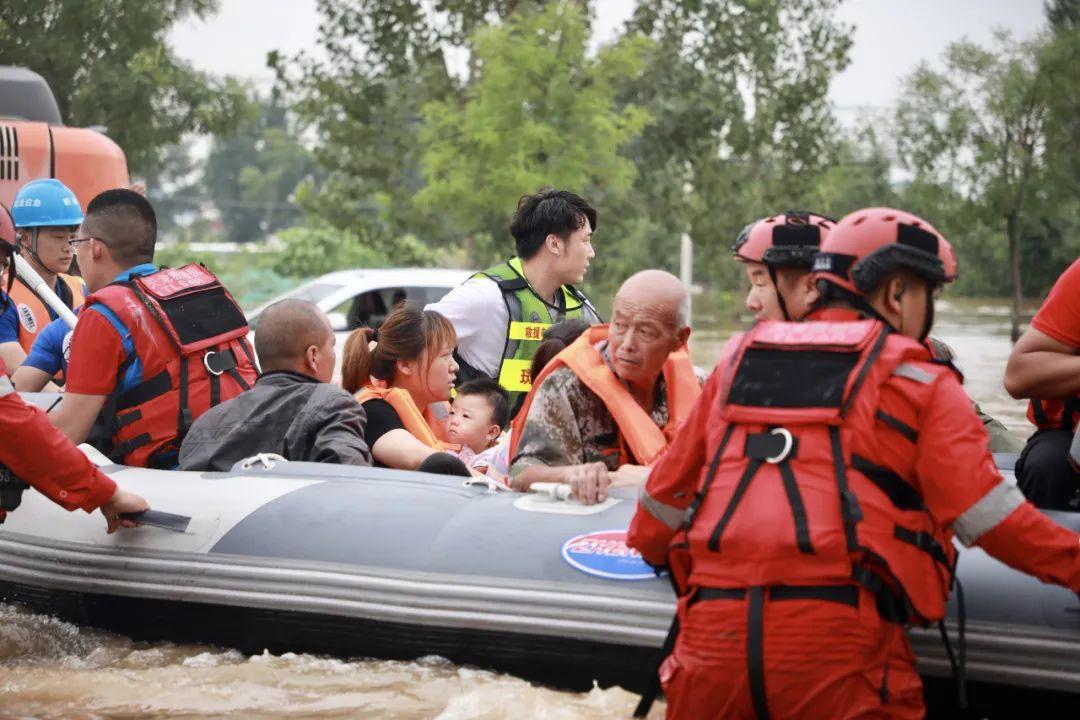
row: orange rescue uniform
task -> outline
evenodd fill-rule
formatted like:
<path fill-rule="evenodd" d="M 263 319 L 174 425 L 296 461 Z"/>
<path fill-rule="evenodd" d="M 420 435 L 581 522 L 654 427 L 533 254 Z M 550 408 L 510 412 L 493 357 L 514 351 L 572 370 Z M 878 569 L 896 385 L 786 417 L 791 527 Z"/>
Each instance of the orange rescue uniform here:
<path fill-rule="evenodd" d="M 652 565 L 670 565 L 683 590 L 678 607 L 682 632 L 660 671 L 670 717 L 785 718 L 923 717 L 920 684 L 901 624 L 933 622 L 943 616 L 955 557 L 953 535 L 1024 572 L 1080 591 L 1080 536 L 1053 523 L 1028 503 L 997 473 L 984 430 L 952 369 L 933 362 L 926 348 L 847 311 L 827 310 L 812 315 L 808 323 L 764 323 L 730 342 L 671 449 L 653 469 L 627 538 Z M 788 395 L 773 392 L 787 378 Z"/>
<path fill-rule="evenodd" d="M 14 475 L 69 511 L 80 508 L 90 513 L 109 500 L 116 491 L 116 483 L 105 475 L 74 446 L 60 430 L 51 425 L 45 413 L 41 409 L 24 402 L 15 391 L 8 377 L 4 363 L 0 361 L 0 441 L 0 463 L 8 468 Z M 5 513 L 0 510 L 0 522 L 4 521 Z"/>

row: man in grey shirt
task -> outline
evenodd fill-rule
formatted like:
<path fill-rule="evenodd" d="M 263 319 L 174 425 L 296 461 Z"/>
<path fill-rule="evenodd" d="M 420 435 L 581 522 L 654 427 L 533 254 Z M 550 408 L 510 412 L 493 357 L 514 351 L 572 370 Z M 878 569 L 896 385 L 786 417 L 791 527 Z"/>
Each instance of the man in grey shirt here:
<path fill-rule="evenodd" d="M 303 300 L 283 300 L 263 311 L 257 326 L 254 343 L 263 372 L 251 389 L 201 415 L 193 424 L 182 444 L 179 457 L 181 470 L 228 471 L 236 462 L 259 453 L 277 453 L 288 460 L 360 465 L 371 465 L 371 455 L 364 438 L 366 415 L 362 406 L 345 389 L 329 383 L 335 367 L 335 338 L 326 315 L 314 305 Z"/>

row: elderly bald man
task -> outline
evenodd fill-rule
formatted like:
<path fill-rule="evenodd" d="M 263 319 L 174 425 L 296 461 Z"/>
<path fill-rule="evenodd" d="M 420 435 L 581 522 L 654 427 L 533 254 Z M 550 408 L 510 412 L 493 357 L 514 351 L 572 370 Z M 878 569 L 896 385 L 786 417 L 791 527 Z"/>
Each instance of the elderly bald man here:
<path fill-rule="evenodd" d="M 310 302 L 299 300 L 283 300 L 267 308 L 258 321 L 254 344 L 263 372 L 251 389 L 208 411 L 196 420 L 183 442 L 179 455 L 181 470 L 228 471 L 236 462 L 259 453 L 277 453 L 288 460 L 360 465 L 371 465 L 371 453 L 364 439 L 366 415 L 362 406 L 347 392 L 337 385 L 329 384 L 335 367 L 335 338 L 326 314 Z"/>
<path fill-rule="evenodd" d="M 536 482 L 569 483 L 575 497 L 586 503 L 602 502 L 614 477 L 643 481 L 646 468 L 660 457 L 698 396 L 704 378 L 690 363 L 686 346 L 691 331 L 688 322 L 690 299 L 686 289 L 676 276 L 660 270 L 643 270 L 625 281 L 615 296 L 611 324 L 593 326 L 552 360 L 538 376 L 511 430 L 511 486 L 523 492 Z"/>

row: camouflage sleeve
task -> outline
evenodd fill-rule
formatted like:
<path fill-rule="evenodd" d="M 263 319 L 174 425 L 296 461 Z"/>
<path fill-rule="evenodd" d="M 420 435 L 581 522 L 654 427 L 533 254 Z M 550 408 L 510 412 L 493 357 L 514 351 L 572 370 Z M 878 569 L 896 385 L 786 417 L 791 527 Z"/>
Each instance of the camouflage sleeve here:
<path fill-rule="evenodd" d="M 528 465 L 539 464 L 558 466 L 581 464 L 585 462 L 584 444 L 575 409 L 584 403 L 573 401 L 581 386 L 576 376 L 567 368 L 559 368 L 550 374 L 537 390 L 524 425 L 517 451 L 510 469 L 510 476 L 517 477 Z"/>

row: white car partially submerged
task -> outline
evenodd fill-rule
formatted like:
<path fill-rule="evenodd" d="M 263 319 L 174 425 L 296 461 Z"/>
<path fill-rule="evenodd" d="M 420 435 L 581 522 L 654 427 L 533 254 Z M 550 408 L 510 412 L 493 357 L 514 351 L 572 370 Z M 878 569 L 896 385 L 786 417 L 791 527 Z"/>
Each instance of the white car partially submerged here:
<path fill-rule="evenodd" d="M 363 326 L 378 327 L 396 304 L 403 301 L 422 306 L 439 300 L 449 291 L 473 275 L 473 271 L 456 269 L 418 268 L 394 268 L 390 269 L 357 269 L 332 272 L 306 283 L 255 308 L 246 316 L 252 331 L 256 328 L 259 316 L 270 305 L 281 300 L 292 298 L 311 301 L 326 313 L 335 332 L 338 368 L 340 370 L 344 341 L 352 330 Z"/>

